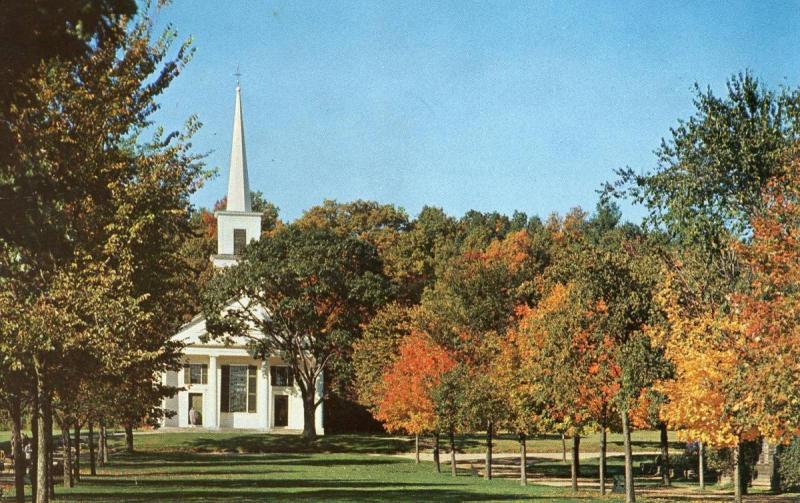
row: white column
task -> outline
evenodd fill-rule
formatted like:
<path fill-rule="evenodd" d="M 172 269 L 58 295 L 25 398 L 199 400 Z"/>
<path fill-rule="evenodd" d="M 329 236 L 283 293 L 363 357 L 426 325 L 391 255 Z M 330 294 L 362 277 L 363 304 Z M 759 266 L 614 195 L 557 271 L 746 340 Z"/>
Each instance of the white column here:
<path fill-rule="evenodd" d="M 262 361 L 257 376 L 257 412 L 259 415 L 258 422 L 259 428 L 267 430 L 269 427 L 269 414 L 270 408 L 269 401 L 269 389 L 268 391 L 269 382 L 267 378 L 268 366 L 267 361 Z"/>
<path fill-rule="evenodd" d="M 161 375 L 161 384 L 165 386 L 168 384 L 167 379 L 167 371 L 163 371 Z M 161 405 L 162 411 L 166 411 L 167 401 L 167 397 L 162 397 Z M 166 416 L 162 416 L 160 421 L 160 425 L 162 428 L 166 426 Z"/>
<path fill-rule="evenodd" d="M 324 434 L 323 421 L 323 411 L 324 403 L 320 403 L 317 407 L 315 411 L 315 427 L 318 433 Z M 315 400 L 319 400 L 322 395 L 323 397 L 324 389 L 324 378 L 322 372 L 317 381 L 317 387 L 315 395 Z"/>
<path fill-rule="evenodd" d="M 218 398 L 219 394 L 217 374 L 217 358 L 213 355 L 209 355 L 208 380 L 208 384 L 206 398 L 208 401 L 207 412 L 208 410 L 207 417 L 206 427 L 214 429 L 219 428 L 219 415 Z"/>
<path fill-rule="evenodd" d="M 271 370 L 270 369 L 269 358 L 263 362 L 264 368 L 264 374 L 266 381 L 266 398 L 265 402 L 266 408 L 266 426 L 268 430 L 271 430 L 274 424 L 274 414 L 273 410 L 274 405 L 273 396 L 272 382 L 270 374 Z"/>

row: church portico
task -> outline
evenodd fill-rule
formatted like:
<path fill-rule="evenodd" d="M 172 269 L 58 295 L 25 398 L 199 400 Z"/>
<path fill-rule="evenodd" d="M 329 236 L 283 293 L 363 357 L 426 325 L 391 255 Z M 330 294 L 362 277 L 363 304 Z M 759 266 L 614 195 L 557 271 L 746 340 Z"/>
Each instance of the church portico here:
<path fill-rule="evenodd" d="M 179 385 L 187 391 L 179 392 L 179 408 L 187 414 L 179 414 L 178 427 L 191 427 L 189 411 L 192 407 L 190 396 L 200 395 L 202 403 L 201 416 L 195 425 L 210 429 L 229 428 L 252 429 L 268 429 L 269 425 L 267 366 L 261 361 L 253 358 L 242 348 L 211 347 L 189 347 L 184 351 L 185 357 L 183 369 L 180 373 Z"/>
<path fill-rule="evenodd" d="M 187 347 L 184 351 L 185 357 L 180 370 L 166 372 L 164 383 L 182 389 L 173 397 L 165 400 L 165 408 L 174 410 L 176 415 L 163 421 L 163 427 L 217 429 L 240 429 L 270 431 L 279 430 L 303 430 L 303 405 L 301 395 L 291 376 L 289 368 L 280 358 L 272 357 L 266 362 L 253 358 L 242 348 L 221 346 L 217 347 Z M 318 407 L 316 421 L 317 430 L 322 431 L 322 412 Z"/>

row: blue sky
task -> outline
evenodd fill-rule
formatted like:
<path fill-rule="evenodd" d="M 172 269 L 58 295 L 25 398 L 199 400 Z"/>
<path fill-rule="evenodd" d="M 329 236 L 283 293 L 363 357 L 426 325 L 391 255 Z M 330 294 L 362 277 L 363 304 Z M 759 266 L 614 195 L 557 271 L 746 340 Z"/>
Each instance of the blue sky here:
<path fill-rule="evenodd" d="M 156 121 L 177 129 L 189 114 L 196 113 L 205 125 L 194 141 L 196 151 L 209 152 L 208 165 L 219 168 L 219 175 L 196 194 L 194 204 L 207 207 L 225 194 L 233 112 L 236 65 L 240 65 L 250 184 L 280 207 L 283 219 L 291 220 L 326 198 L 339 200 L 370 199 L 403 206 L 413 217 L 425 204 L 439 206 L 457 217 L 470 209 L 511 213 L 515 209 L 542 216 L 576 207 L 594 208 L 598 188 L 621 166 L 649 170 L 655 163 L 654 149 L 679 119 L 691 115 L 693 82 L 722 91 L 727 76 L 748 68 L 772 87 L 800 85 L 800 2 L 616 2 L 320 1 L 246 0 L 202 1 L 176 0 L 158 15 L 159 24 L 173 22 L 181 37 L 192 36 L 197 52 L 192 62 L 165 94 Z M 624 216 L 636 221 L 642 211 L 623 205 Z"/>

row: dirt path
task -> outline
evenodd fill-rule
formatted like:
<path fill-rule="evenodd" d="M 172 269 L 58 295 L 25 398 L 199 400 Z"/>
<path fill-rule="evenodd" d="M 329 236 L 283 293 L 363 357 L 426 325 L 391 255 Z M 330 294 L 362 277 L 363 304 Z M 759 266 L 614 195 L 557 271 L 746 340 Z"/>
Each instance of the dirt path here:
<path fill-rule="evenodd" d="M 456 452 L 456 464 L 483 461 L 486 455 L 483 453 L 460 453 Z M 530 462 L 538 459 L 551 460 L 562 460 L 562 452 L 551 452 L 549 453 L 529 453 L 527 458 Z M 517 460 L 517 465 L 520 455 L 517 453 L 497 453 L 493 455 L 493 460 Z M 600 455 L 595 452 L 580 452 L 580 460 L 596 459 Z M 420 452 L 420 459 L 423 461 L 433 461 L 433 454 L 430 452 Z M 442 450 L 440 457 L 443 463 L 450 463 L 450 452 Z M 391 456 L 400 457 L 408 459 L 414 459 L 416 454 L 412 453 L 405 453 L 391 454 Z M 637 451 L 635 455 L 658 455 L 660 451 Z M 607 457 L 623 457 L 624 453 L 607 453 Z M 567 458 L 568 462 L 570 458 L 568 454 Z"/>
<path fill-rule="evenodd" d="M 646 497 L 648 502 L 714 502 L 731 502 L 732 492 L 711 488 L 701 493 L 697 487 L 660 487 L 660 478 L 656 476 L 646 476 L 636 475 L 637 494 Z M 539 461 L 562 460 L 562 452 L 529 454 L 525 460 L 534 467 L 529 468 L 528 479 L 531 483 L 556 487 L 571 487 L 571 479 L 546 476 L 536 472 L 535 464 Z M 519 479 L 519 454 L 511 453 L 498 453 L 493 456 L 493 475 L 497 478 Z M 473 476 L 483 476 L 485 453 L 456 453 L 456 461 L 458 469 L 463 472 L 472 472 Z M 744 501 L 748 503 L 800 503 L 800 498 L 792 496 L 761 494 L 746 495 Z M 598 494 L 600 487 L 598 479 L 578 478 L 578 485 L 581 493 Z M 592 452 L 581 453 L 581 460 L 595 459 L 600 455 Z M 391 456 L 414 460 L 414 453 L 402 453 Z M 449 465 L 450 453 L 442 451 L 441 463 Z M 420 453 L 420 459 L 424 461 L 432 461 L 432 452 Z M 637 455 L 658 455 L 659 451 L 639 451 Z M 608 458 L 622 457 L 625 453 L 607 453 Z M 610 479 L 607 484 L 607 492 L 611 492 L 614 481 Z"/>

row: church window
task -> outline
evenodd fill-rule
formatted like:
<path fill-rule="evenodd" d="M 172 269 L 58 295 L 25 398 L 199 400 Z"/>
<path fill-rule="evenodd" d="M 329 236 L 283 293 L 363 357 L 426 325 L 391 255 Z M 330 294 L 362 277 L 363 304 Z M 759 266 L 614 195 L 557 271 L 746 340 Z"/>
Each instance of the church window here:
<path fill-rule="evenodd" d="M 246 245 L 246 229 L 234 229 L 234 255 L 240 255 L 243 251 Z"/>
<path fill-rule="evenodd" d="M 293 386 L 293 375 L 289 366 L 271 366 L 270 370 L 272 385 L 275 386 Z"/>
<path fill-rule="evenodd" d="M 256 412 L 257 408 L 257 367 L 244 365 L 223 365 L 222 367 L 220 412 Z"/>
<path fill-rule="evenodd" d="M 208 365 L 204 364 L 188 364 L 184 366 L 184 384 L 207 384 Z"/>

